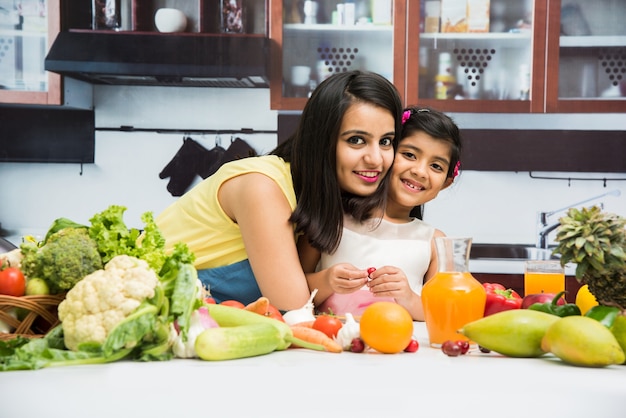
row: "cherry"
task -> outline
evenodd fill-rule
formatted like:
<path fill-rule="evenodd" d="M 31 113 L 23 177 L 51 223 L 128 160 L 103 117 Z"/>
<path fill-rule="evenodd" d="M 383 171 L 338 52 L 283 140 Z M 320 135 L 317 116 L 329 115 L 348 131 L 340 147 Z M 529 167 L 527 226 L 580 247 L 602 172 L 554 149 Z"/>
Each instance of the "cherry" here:
<path fill-rule="evenodd" d="M 460 355 L 462 354 L 462 350 L 460 346 L 455 341 L 447 340 L 442 344 L 441 348 L 442 352 L 447 355 L 451 357 L 455 357 Z"/>
<path fill-rule="evenodd" d="M 410 352 L 410 353 L 418 351 L 419 347 L 419 344 L 417 340 L 413 339 L 411 339 L 411 340 L 407 346 L 404 350 L 406 352 Z"/>
<path fill-rule="evenodd" d="M 355 353 L 359 353 L 363 352 L 365 348 L 365 344 L 361 338 L 353 338 L 351 342 L 350 347 L 350 351 Z"/>
<path fill-rule="evenodd" d="M 369 275 L 375 271 L 376 271 L 376 268 L 374 267 L 369 267 L 367 270 L 368 275 Z"/>
<path fill-rule="evenodd" d="M 465 354 L 469 351 L 470 345 L 468 341 L 464 340 L 460 340 L 456 341 L 456 343 L 461 349 L 461 354 Z"/>

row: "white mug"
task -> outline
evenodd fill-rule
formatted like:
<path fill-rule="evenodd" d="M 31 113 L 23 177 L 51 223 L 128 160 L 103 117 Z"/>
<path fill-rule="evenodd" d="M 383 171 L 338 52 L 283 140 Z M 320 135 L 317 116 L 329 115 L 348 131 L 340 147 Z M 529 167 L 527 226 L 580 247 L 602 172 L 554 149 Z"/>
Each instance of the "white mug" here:
<path fill-rule="evenodd" d="M 307 66 L 298 65 L 291 67 L 291 84 L 295 86 L 307 86 L 310 80 L 311 68 Z"/>
<path fill-rule="evenodd" d="M 306 0 L 304 3 L 304 17 L 305 15 L 304 24 L 316 24 L 317 22 L 318 3 L 316 1 Z"/>

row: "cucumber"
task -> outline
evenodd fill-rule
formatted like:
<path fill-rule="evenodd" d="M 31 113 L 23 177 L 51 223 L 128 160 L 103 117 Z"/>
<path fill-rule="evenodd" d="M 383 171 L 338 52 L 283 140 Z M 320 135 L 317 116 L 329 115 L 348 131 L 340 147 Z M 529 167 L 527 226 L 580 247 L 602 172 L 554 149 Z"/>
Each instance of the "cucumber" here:
<path fill-rule="evenodd" d="M 276 350 L 283 350 L 289 347 L 293 341 L 293 333 L 290 327 L 285 323 L 276 319 L 268 317 L 242 309 L 224 305 L 216 304 L 206 304 L 205 306 L 208 308 L 210 316 L 217 322 L 220 327 L 235 327 L 243 325 L 258 324 L 268 324 L 276 328 L 279 333 L 281 340 Z"/>
<path fill-rule="evenodd" d="M 227 327 L 209 328 L 200 333 L 195 342 L 195 349 L 196 353 L 200 359 L 213 361 L 218 360 L 226 360 L 243 358 L 268 354 L 276 350 L 282 339 L 276 327 L 269 324 L 258 323 L 254 324 Z"/>

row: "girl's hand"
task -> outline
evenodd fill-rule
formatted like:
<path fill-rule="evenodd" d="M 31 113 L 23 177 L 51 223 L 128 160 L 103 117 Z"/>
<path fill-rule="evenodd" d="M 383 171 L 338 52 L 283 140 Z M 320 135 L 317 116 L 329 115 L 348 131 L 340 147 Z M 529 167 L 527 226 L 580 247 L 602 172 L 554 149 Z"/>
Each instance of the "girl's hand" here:
<path fill-rule="evenodd" d="M 398 268 L 390 266 L 384 266 L 370 273 L 369 277 L 371 279 L 367 284 L 370 290 L 374 295 L 382 297 L 391 297 L 395 299 L 397 303 L 401 304 L 405 303 L 408 304 L 412 298 L 414 294 L 409 285 L 408 280 L 404 272 Z"/>
<path fill-rule="evenodd" d="M 344 294 L 352 293 L 362 288 L 368 282 L 368 272 L 365 270 L 361 270 L 348 263 L 342 263 L 331 266 L 327 270 L 327 276 L 329 284 L 335 293 Z"/>

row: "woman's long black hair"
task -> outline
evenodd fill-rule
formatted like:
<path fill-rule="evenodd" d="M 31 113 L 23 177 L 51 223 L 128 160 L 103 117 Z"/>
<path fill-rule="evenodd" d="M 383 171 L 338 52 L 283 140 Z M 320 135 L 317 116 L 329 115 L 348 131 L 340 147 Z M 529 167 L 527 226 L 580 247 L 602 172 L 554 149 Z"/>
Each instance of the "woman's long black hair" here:
<path fill-rule="evenodd" d="M 388 175 L 384 178 L 375 193 L 369 196 L 357 196 L 343 192 L 338 183 L 336 172 L 336 148 L 342 119 L 349 106 L 354 103 L 369 103 L 387 110 L 393 115 L 395 122 L 395 132 L 400 133 L 402 105 L 398 91 L 389 80 L 378 74 L 365 71 L 352 71 L 335 74 L 324 81 L 316 88 L 304 108 L 297 129 L 290 137 L 271 152 L 291 163 L 291 170 L 297 203 L 296 208 L 290 219 L 296 226 L 296 232 L 305 234 L 313 247 L 320 251 L 330 253 L 335 251 L 341 239 L 344 212 L 361 221 L 371 216 L 374 210 L 384 207 L 387 195 Z M 394 152 L 397 147 L 397 141 L 393 140 Z"/>

